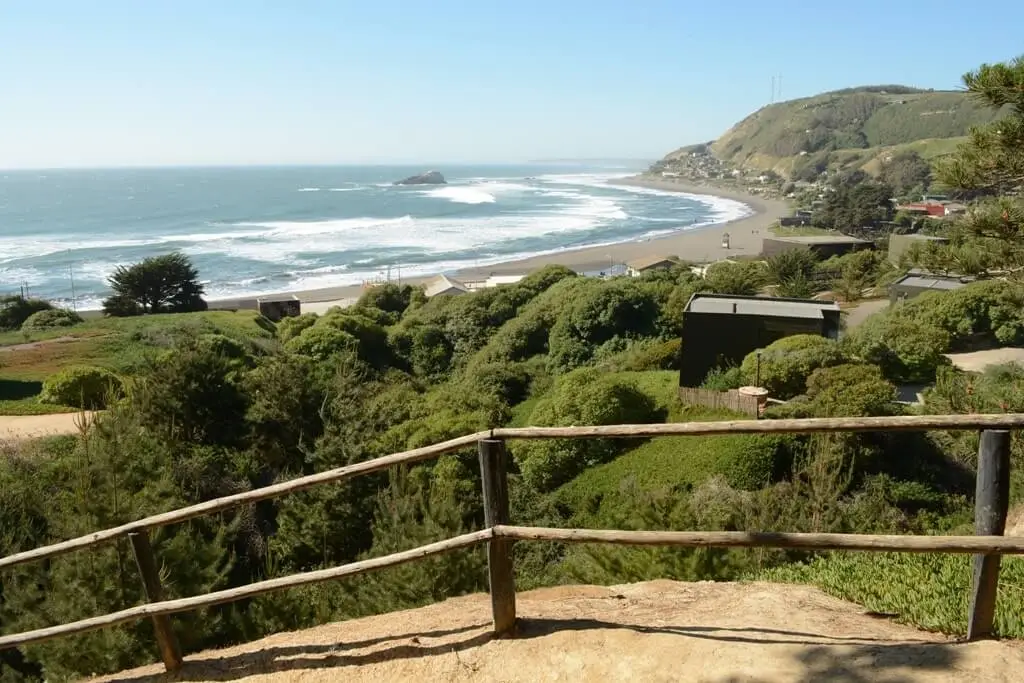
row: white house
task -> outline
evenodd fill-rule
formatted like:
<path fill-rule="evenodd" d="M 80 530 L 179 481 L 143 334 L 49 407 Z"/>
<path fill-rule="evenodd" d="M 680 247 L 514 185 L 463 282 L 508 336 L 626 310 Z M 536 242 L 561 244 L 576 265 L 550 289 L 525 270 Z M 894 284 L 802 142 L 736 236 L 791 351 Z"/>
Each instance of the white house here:
<path fill-rule="evenodd" d="M 637 277 L 648 271 L 658 269 L 668 269 L 678 264 L 677 257 L 668 257 L 652 256 L 635 260 L 627 263 L 627 274 L 633 277 Z"/>
<path fill-rule="evenodd" d="M 425 289 L 425 295 L 429 298 L 442 295 L 458 295 L 466 293 L 468 290 L 464 285 L 451 279 L 444 275 L 439 275 L 427 283 Z"/>

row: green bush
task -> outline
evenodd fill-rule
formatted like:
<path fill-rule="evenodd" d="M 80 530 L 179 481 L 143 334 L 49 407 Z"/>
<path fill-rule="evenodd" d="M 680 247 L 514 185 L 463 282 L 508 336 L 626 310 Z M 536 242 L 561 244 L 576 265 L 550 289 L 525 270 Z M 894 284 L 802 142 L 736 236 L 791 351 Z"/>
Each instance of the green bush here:
<path fill-rule="evenodd" d="M 359 345 L 359 340 L 349 333 L 334 327 L 316 325 L 305 330 L 298 336 L 293 338 L 285 344 L 285 349 L 293 353 L 304 355 L 319 361 L 323 361 L 345 350 L 356 350 Z"/>
<path fill-rule="evenodd" d="M 0 330 L 15 330 L 20 329 L 27 319 L 35 313 L 54 309 L 53 305 L 47 301 L 39 299 L 27 298 L 15 295 L 0 296 Z"/>
<path fill-rule="evenodd" d="M 278 338 L 282 343 L 286 343 L 299 336 L 302 332 L 311 327 L 317 322 L 319 316 L 314 313 L 305 313 L 298 316 L 286 317 L 279 322 L 276 329 L 276 333 Z"/>
<path fill-rule="evenodd" d="M 626 341 L 622 349 L 614 353 L 604 354 L 605 347 L 601 347 L 595 355 L 596 367 L 610 372 L 668 370 L 677 368 L 681 343 L 681 339 L 676 338 L 665 340 L 658 338 Z"/>
<path fill-rule="evenodd" d="M 705 273 L 705 282 L 710 291 L 721 294 L 742 295 L 756 295 L 766 283 L 767 273 L 763 264 L 759 262 L 732 262 L 724 261 L 709 266 Z"/>
<path fill-rule="evenodd" d="M 806 380 L 815 369 L 844 363 L 845 357 L 837 342 L 815 335 L 794 335 L 777 340 L 765 348 L 748 354 L 744 359 L 740 369 L 744 382 L 753 386 L 757 381 L 775 398 L 786 399 L 802 394 L 805 390 Z M 758 364 L 760 368 L 758 379 Z"/>
<path fill-rule="evenodd" d="M 951 346 L 951 336 L 947 331 L 935 325 L 924 322 L 891 317 L 875 321 L 858 329 L 845 340 L 845 345 L 863 361 L 879 366 L 886 377 L 895 382 L 927 382 L 934 378 L 936 369 L 949 362 L 944 356 Z"/>
<path fill-rule="evenodd" d="M 560 378 L 553 389 L 536 407 L 530 420 L 531 424 L 543 426 L 595 425 L 625 423 L 646 423 L 659 420 L 660 416 L 652 399 L 629 382 L 622 382 L 591 369 L 583 369 L 568 374 Z M 602 439 L 575 439 L 571 440 L 537 440 L 516 444 L 515 457 L 526 483 L 540 490 L 551 490 L 568 481 L 589 467 L 612 459 L 626 446 L 622 440 Z"/>
<path fill-rule="evenodd" d="M 101 409 L 107 406 L 109 400 L 118 398 L 123 391 L 123 386 L 118 376 L 103 368 L 79 366 L 64 369 L 44 380 L 41 398 L 44 402 L 70 406 L 86 409 Z"/>
<path fill-rule="evenodd" d="M 744 383 L 741 368 L 737 366 L 723 368 L 714 368 L 710 370 L 701 385 L 702 388 L 722 392 L 741 387 Z"/>
<path fill-rule="evenodd" d="M 850 363 L 815 370 L 807 380 L 807 393 L 812 405 L 812 411 L 820 417 L 844 416 L 878 416 L 892 413 L 896 390 L 895 386 L 886 380 L 877 366 L 871 365 Z"/>
<path fill-rule="evenodd" d="M 21 326 L 22 331 L 40 331 L 62 327 L 69 327 L 83 322 L 83 319 L 75 312 L 64 309 L 48 309 L 35 312 L 29 316 Z"/>

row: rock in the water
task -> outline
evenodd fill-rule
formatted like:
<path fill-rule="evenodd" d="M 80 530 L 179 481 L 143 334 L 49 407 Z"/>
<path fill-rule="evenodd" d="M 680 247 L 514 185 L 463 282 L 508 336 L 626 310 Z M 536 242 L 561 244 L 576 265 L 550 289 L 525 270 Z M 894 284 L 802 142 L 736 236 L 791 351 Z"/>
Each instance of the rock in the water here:
<path fill-rule="evenodd" d="M 407 185 L 430 184 L 448 184 L 440 172 L 431 170 L 425 173 L 412 176 L 396 182 L 395 185 Z"/>

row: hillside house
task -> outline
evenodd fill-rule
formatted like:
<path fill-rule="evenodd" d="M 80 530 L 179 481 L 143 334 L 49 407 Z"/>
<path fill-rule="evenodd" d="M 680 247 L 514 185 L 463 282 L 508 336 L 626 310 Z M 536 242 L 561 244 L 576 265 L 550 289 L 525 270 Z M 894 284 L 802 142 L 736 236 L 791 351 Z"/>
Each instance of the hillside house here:
<path fill-rule="evenodd" d="M 429 298 L 437 296 L 450 296 L 464 294 L 469 291 L 465 285 L 449 278 L 444 275 L 439 275 L 427 283 L 425 289 L 425 296 Z"/>
<path fill-rule="evenodd" d="M 301 315 L 301 303 L 297 296 L 293 295 L 283 295 L 258 298 L 257 303 L 258 309 L 263 316 L 276 323 L 286 317 L 295 317 Z"/>
<path fill-rule="evenodd" d="M 912 272 L 896 281 L 889 286 L 890 305 L 901 303 L 928 291 L 950 291 L 964 287 L 972 279 L 954 275 L 946 276 L 917 272 Z"/>
<path fill-rule="evenodd" d="M 668 257 L 652 256 L 631 261 L 627 263 L 627 274 L 633 277 L 637 277 L 648 271 L 660 269 L 667 269 L 679 264 L 677 257 Z"/>
<path fill-rule="evenodd" d="M 940 243 L 948 242 L 947 238 L 939 236 L 919 234 L 911 234 L 897 235 L 895 234 L 890 237 L 888 251 L 888 259 L 891 264 L 898 265 L 904 253 L 911 249 L 914 244 L 923 244 L 931 242 Z"/>
<path fill-rule="evenodd" d="M 761 253 L 766 259 L 789 250 L 802 248 L 811 250 L 820 258 L 824 260 L 832 256 L 838 256 L 864 249 L 872 249 L 874 245 L 866 240 L 838 233 L 833 235 L 823 235 L 763 238 Z"/>
<path fill-rule="evenodd" d="M 746 355 L 781 338 L 798 334 L 814 334 L 834 339 L 838 338 L 840 327 L 840 311 L 838 303 L 812 300 L 749 296 L 734 296 L 699 293 L 691 297 L 683 313 L 683 330 L 681 340 L 680 386 L 695 387 L 702 383 L 710 370 L 725 364 L 740 364 Z"/>

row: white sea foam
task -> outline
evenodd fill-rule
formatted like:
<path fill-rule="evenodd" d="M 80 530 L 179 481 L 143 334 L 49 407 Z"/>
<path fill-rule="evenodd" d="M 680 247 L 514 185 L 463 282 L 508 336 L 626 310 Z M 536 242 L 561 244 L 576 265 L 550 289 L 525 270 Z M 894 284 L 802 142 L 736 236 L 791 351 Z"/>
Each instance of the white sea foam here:
<path fill-rule="evenodd" d="M 343 188 L 329 188 L 329 192 L 344 192 L 359 191 L 363 189 L 362 187 L 345 187 Z"/>
<path fill-rule="evenodd" d="M 456 186 L 444 186 L 428 190 L 422 191 L 422 195 L 437 198 L 446 199 L 452 202 L 466 204 L 474 204 L 493 203 L 497 200 L 494 195 L 490 193 L 474 187 Z"/>
<path fill-rule="evenodd" d="M 306 188 L 301 188 L 296 191 L 300 192 L 316 192 L 320 191 L 321 188 L 315 187 L 304 187 Z"/>

